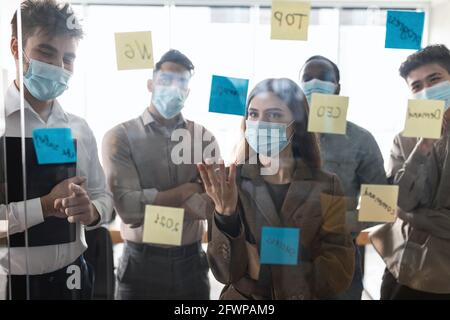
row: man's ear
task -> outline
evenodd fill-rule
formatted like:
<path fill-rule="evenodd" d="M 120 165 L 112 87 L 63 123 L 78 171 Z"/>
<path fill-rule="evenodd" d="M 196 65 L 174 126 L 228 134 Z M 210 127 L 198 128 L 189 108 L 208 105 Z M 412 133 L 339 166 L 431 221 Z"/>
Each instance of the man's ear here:
<path fill-rule="evenodd" d="M 19 55 L 18 40 L 16 37 L 12 37 L 10 43 L 10 47 L 11 53 L 13 56 L 15 60 L 17 60 L 19 59 Z"/>
<path fill-rule="evenodd" d="M 150 78 L 147 82 L 147 88 L 149 92 L 153 92 L 153 80 L 151 79 Z"/>
<path fill-rule="evenodd" d="M 339 83 L 336 88 L 336 95 L 339 95 L 341 90 L 341 86 Z"/>

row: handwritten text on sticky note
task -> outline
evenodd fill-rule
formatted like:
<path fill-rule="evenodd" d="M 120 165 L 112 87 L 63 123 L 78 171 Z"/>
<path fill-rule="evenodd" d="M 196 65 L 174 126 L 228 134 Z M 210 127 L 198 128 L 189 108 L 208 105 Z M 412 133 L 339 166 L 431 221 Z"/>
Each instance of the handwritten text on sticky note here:
<path fill-rule="evenodd" d="M 300 231 L 298 228 L 288 228 L 266 227 L 262 227 L 261 248 L 261 255 L 260 264 L 272 264 L 295 265 L 298 263 L 298 254 Z"/>
<path fill-rule="evenodd" d="M 392 222 L 395 220 L 397 207 L 398 195 L 398 186 L 386 185 L 371 185 L 363 184 L 361 187 L 359 217 L 359 221 L 382 222 Z"/>
<path fill-rule="evenodd" d="M 350 98 L 336 95 L 330 95 L 315 93 L 313 93 L 311 99 L 310 113 L 309 117 L 308 130 L 310 132 L 328 133 L 339 134 L 345 134 L 346 132 L 348 103 Z"/>
<path fill-rule="evenodd" d="M 271 32 L 271 39 L 286 40 L 307 40 L 308 36 L 309 18 L 311 7 L 310 1 L 292 0 L 273 0 L 272 3 Z"/>
<path fill-rule="evenodd" d="M 406 49 L 420 49 L 421 47 L 425 16 L 424 12 L 402 11 L 393 11 L 389 10 L 387 14 L 386 34 L 385 45 L 386 48 Z"/>
<path fill-rule="evenodd" d="M 34 129 L 32 133 L 34 146 L 37 156 L 38 164 L 43 165 L 48 164 L 73 163 L 77 161 L 77 157 L 74 140 L 72 139 L 71 128 L 40 128 L 38 129 Z"/>
<path fill-rule="evenodd" d="M 117 33 L 115 34 L 116 52 L 117 64 L 118 70 L 149 69 L 153 69 L 154 65 L 152 42 L 152 34 L 149 32 L 133 32 Z"/>
<path fill-rule="evenodd" d="M 221 76 L 213 75 L 212 79 L 211 92 L 209 107 L 209 111 L 212 112 L 239 115 L 245 115 L 246 107 L 246 101 L 249 81 L 246 79 L 233 78 Z"/>
<path fill-rule="evenodd" d="M 409 100 L 404 130 L 401 134 L 406 137 L 420 137 L 433 139 L 437 139 L 441 136 L 443 120 L 445 102 L 440 100 Z"/>
<path fill-rule="evenodd" d="M 146 205 L 145 214 L 143 236 L 143 242 L 150 243 L 181 246 L 184 214 L 184 209 L 149 205 Z"/>

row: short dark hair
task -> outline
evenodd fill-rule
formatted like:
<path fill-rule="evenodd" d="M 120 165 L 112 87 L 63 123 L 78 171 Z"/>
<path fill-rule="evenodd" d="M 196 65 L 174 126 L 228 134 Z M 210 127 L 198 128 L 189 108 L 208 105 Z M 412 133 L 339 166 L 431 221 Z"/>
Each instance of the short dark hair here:
<path fill-rule="evenodd" d="M 40 27 L 45 34 L 54 37 L 54 36 L 67 35 L 79 39 L 83 38 L 83 31 L 76 16 L 75 16 L 69 3 L 59 3 L 55 0 L 26 0 L 21 5 L 22 24 L 23 44 L 24 46 L 28 38 L 34 34 Z M 17 11 L 16 11 L 11 21 L 12 29 L 12 36 L 17 37 L 18 30 L 17 25 Z"/>
<path fill-rule="evenodd" d="M 337 83 L 340 83 L 340 72 L 338 67 L 334 62 L 327 58 L 323 56 L 319 55 L 316 55 L 311 57 L 305 62 L 304 66 L 308 63 L 314 60 L 321 60 L 329 63 L 332 67 L 336 77 Z"/>
<path fill-rule="evenodd" d="M 168 62 L 172 62 L 180 65 L 187 69 L 191 74 L 194 69 L 194 66 L 190 59 L 185 55 L 179 51 L 174 49 L 171 49 L 162 56 L 160 60 L 156 63 L 154 71 L 156 71 L 155 72 L 160 70 L 163 63 Z"/>
<path fill-rule="evenodd" d="M 441 44 L 427 46 L 421 50 L 414 53 L 407 58 L 401 65 L 399 69 L 399 72 L 402 78 L 406 79 L 411 72 L 416 69 L 422 66 L 430 64 L 437 64 L 446 69 L 450 74 L 450 51 L 445 45 Z"/>

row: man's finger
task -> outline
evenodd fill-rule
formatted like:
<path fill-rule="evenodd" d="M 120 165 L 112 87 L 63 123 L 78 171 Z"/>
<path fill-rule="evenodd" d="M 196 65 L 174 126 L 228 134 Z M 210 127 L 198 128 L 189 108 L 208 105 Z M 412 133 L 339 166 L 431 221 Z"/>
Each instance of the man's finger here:
<path fill-rule="evenodd" d="M 78 206 L 67 208 L 65 210 L 65 214 L 68 216 L 72 216 L 79 215 L 90 211 L 88 210 L 90 209 L 88 205 L 84 205 L 82 206 Z"/>
<path fill-rule="evenodd" d="M 79 185 L 72 183 L 69 187 L 70 191 L 77 195 L 82 195 L 87 194 L 87 193 L 84 188 Z"/>
<path fill-rule="evenodd" d="M 69 184 L 69 185 L 73 183 L 73 184 L 77 185 L 81 185 L 87 181 L 87 179 L 86 177 L 76 176 L 75 177 L 67 179 L 67 181 Z"/>

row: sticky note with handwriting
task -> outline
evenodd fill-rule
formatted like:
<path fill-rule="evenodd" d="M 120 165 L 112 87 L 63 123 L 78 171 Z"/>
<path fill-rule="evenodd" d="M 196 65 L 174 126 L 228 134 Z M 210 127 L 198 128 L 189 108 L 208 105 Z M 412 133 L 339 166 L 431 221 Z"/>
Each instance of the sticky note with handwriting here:
<path fill-rule="evenodd" d="M 387 14 L 385 48 L 404 49 L 421 49 L 422 37 L 424 28 L 425 12 L 403 11 L 395 11 L 389 10 Z"/>
<path fill-rule="evenodd" d="M 46 164 L 50 164 L 73 163 L 77 161 L 77 154 L 75 148 L 75 141 L 72 139 L 71 128 L 40 128 L 38 129 L 34 129 L 32 133 L 34 146 L 37 156 L 38 164 L 42 165 Z"/>
<path fill-rule="evenodd" d="M 363 184 L 361 187 L 359 211 L 359 221 L 370 222 L 394 222 L 396 215 L 399 187 L 394 185 L 373 185 Z"/>
<path fill-rule="evenodd" d="M 213 112 L 220 113 L 238 115 L 245 115 L 246 109 L 246 103 L 249 81 L 246 79 L 233 78 L 215 75 L 213 75 L 212 80 L 209 108 L 209 112 Z"/>
<path fill-rule="evenodd" d="M 299 249 L 300 229 L 296 228 L 262 227 L 261 246 L 261 253 L 260 264 L 266 264 L 294 265 L 298 264 Z"/>
<path fill-rule="evenodd" d="M 118 70 L 150 69 L 154 67 L 152 40 L 152 33 L 149 31 L 145 31 L 141 32 L 131 32 L 115 33 L 116 57 Z"/>
<path fill-rule="evenodd" d="M 165 207 L 161 206 L 147 205 L 145 209 L 145 213 L 143 235 L 143 242 L 148 243 L 172 245 L 177 246 L 181 245 L 183 227 L 184 213 L 184 208 L 179 208 Z"/>
<path fill-rule="evenodd" d="M 434 139 L 440 138 L 442 130 L 444 111 L 445 102 L 441 100 L 427 100 L 409 100 L 404 130 L 403 129 L 402 135 L 406 137 L 420 137 Z"/>
<path fill-rule="evenodd" d="M 347 120 L 347 113 L 349 101 L 348 97 L 315 93 L 313 93 L 311 99 L 311 103 L 309 116 L 308 129 L 309 132 L 327 133 L 336 134 L 346 134 Z"/>
<path fill-rule="evenodd" d="M 309 1 L 295 0 L 272 0 L 271 33 L 271 39 L 282 40 L 307 40 L 308 38 L 309 17 L 311 9 L 311 4 Z"/>

